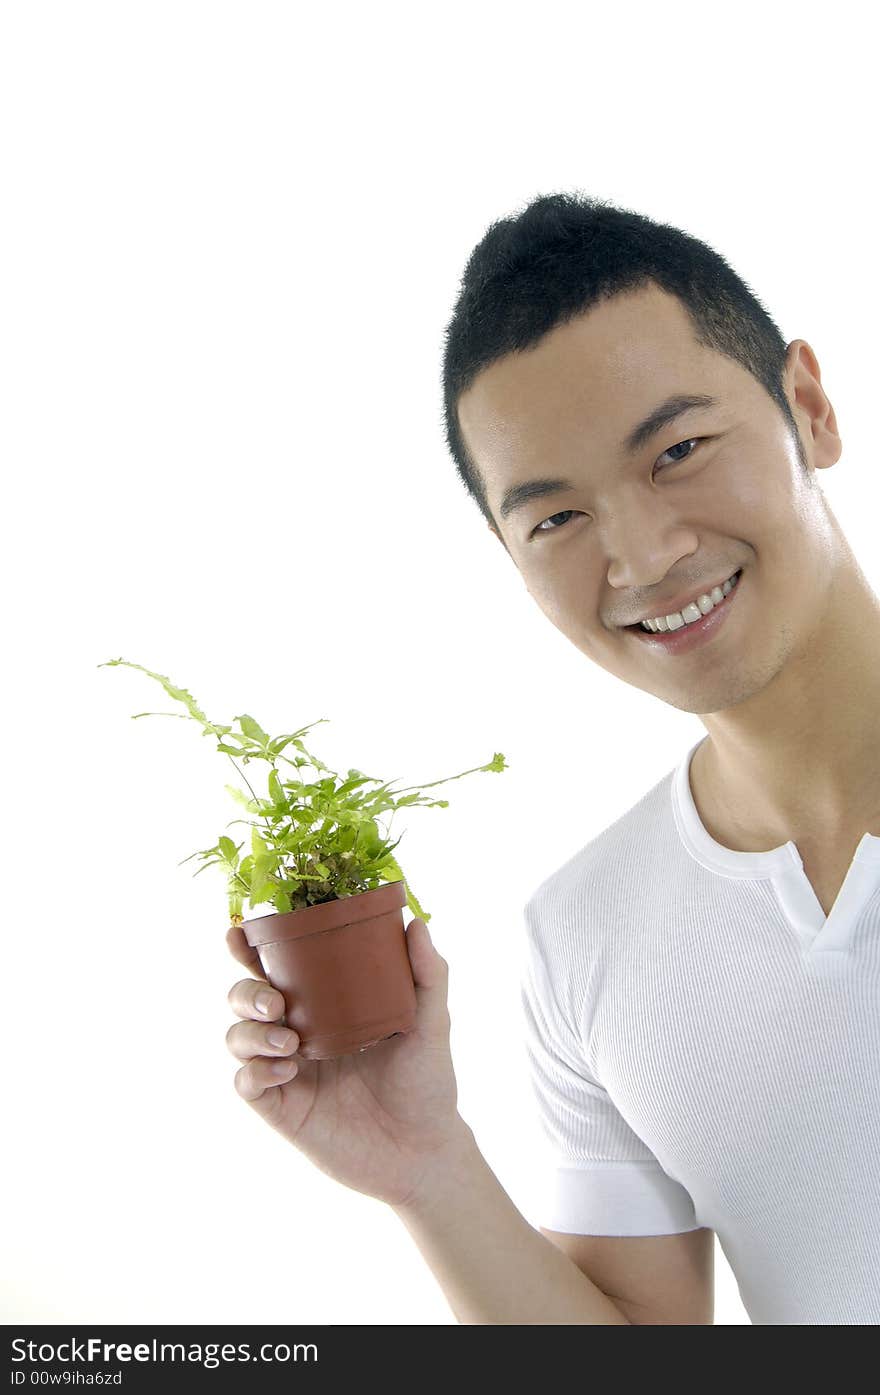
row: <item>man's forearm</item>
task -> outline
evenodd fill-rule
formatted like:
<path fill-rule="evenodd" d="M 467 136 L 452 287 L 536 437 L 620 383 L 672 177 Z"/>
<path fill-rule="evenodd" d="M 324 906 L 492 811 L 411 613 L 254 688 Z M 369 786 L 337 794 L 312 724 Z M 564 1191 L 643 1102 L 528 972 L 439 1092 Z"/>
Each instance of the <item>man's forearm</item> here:
<path fill-rule="evenodd" d="M 460 1144 L 438 1159 L 420 1195 L 407 1206 L 394 1207 L 430 1267 L 459 1323 L 525 1325 L 539 1324 L 630 1325 L 623 1313 L 576 1265 L 521 1215 L 484 1159 L 468 1126 L 464 1124 Z"/>

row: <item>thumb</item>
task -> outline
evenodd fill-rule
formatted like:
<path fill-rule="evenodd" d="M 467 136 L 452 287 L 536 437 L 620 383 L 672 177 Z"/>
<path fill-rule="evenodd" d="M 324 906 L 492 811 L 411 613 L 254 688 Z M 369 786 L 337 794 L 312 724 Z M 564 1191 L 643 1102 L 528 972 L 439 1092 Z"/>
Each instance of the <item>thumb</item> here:
<path fill-rule="evenodd" d="M 432 941 L 426 923 L 420 918 L 414 918 L 406 928 L 406 942 L 418 1000 L 420 1017 L 425 1014 L 432 1025 L 440 1026 L 446 1022 L 448 983 L 448 963 L 437 950 Z"/>

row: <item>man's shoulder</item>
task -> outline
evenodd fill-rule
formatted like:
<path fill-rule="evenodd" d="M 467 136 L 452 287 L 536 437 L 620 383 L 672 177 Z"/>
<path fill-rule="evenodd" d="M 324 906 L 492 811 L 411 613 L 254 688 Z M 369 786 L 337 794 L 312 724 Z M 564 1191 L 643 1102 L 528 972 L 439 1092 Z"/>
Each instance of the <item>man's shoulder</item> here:
<path fill-rule="evenodd" d="M 584 897 L 588 897 L 591 905 L 603 904 L 609 896 L 619 896 L 622 885 L 634 876 L 646 877 L 653 857 L 665 854 L 676 834 L 671 799 L 671 786 L 677 766 L 668 771 L 633 804 L 546 877 L 530 895 L 526 904 L 526 921 L 552 910 L 557 918 L 584 904 Z"/>

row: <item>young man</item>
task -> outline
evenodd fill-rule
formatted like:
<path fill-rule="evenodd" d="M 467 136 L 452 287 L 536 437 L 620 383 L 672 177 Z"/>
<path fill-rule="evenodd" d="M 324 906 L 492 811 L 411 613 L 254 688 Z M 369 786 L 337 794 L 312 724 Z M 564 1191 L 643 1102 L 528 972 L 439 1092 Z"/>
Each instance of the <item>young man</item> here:
<path fill-rule="evenodd" d="M 816 474 L 839 460 L 842 446 L 814 353 L 803 339 L 787 345 L 757 299 L 716 253 L 675 228 L 562 194 L 537 200 L 518 217 L 495 223 L 471 257 L 448 334 L 444 370 L 448 439 L 462 479 L 544 614 L 586 656 L 624 681 L 699 717 L 707 732 L 637 804 L 544 881 L 527 903 L 523 989 L 529 1065 L 552 1160 L 540 1234 L 522 1218 L 487 1167 L 458 1111 L 448 1048 L 445 966 L 418 919 L 406 931 L 421 1010 L 415 1033 L 383 1043 L 319 1081 L 306 1062 L 289 1084 L 271 1089 L 265 1028 L 234 1026 L 227 1040 L 245 1066 L 235 1078 L 240 1093 L 333 1177 L 387 1201 L 411 1231 L 461 1321 L 483 1323 L 707 1323 L 713 1320 L 712 1244 L 717 1233 L 754 1324 L 870 1324 L 880 1321 L 880 640 L 880 607 L 826 502 Z M 229 995 L 240 1016 L 256 1018 L 254 980 L 243 980 Z M 330 1128 L 343 1097 L 361 1120 Z M 256 967 L 230 931 L 233 954 Z"/>

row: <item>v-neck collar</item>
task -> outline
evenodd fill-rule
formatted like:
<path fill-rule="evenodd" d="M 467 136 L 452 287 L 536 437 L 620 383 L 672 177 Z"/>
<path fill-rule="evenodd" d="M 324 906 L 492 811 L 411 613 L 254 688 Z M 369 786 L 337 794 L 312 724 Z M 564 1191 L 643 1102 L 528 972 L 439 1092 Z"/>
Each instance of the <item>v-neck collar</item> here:
<path fill-rule="evenodd" d="M 690 854 L 706 868 L 734 878 L 769 879 L 774 887 L 783 912 L 806 952 L 843 952 L 848 950 L 854 928 L 869 899 L 880 887 L 880 836 L 865 832 L 856 848 L 848 870 L 830 912 L 826 915 L 805 872 L 802 859 L 794 842 L 790 841 L 773 849 L 755 852 L 730 849 L 715 840 L 701 822 L 690 786 L 690 765 L 696 750 L 706 739 L 705 735 L 690 747 L 674 772 L 671 787 L 673 813 L 679 835 Z"/>

